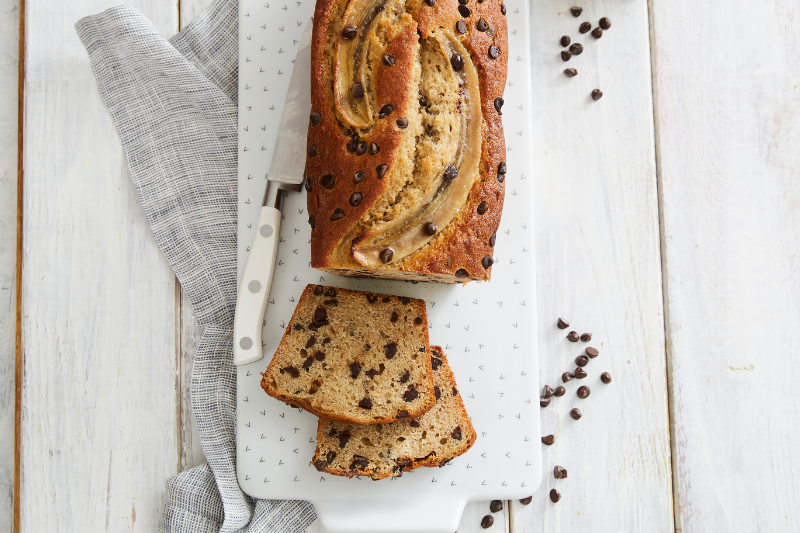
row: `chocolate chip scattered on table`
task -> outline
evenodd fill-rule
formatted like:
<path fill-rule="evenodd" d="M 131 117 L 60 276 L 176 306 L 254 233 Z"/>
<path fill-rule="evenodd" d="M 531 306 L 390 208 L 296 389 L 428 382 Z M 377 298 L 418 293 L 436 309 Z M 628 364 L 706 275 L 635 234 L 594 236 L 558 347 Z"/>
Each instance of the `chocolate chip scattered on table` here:
<path fill-rule="evenodd" d="M 570 331 L 567 336 L 566 338 L 571 342 L 578 342 L 579 338 L 580 338 L 577 332 L 575 331 Z"/>
<path fill-rule="evenodd" d="M 576 394 L 577 394 L 578 398 L 583 399 L 584 399 L 588 398 L 590 394 L 590 390 L 589 387 L 585 386 L 580 386 L 582 387 L 579 387 Z"/>
<path fill-rule="evenodd" d="M 503 502 L 500 500 L 493 500 L 490 505 L 490 510 L 492 513 L 496 513 L 502 511 L 503 509 Z"/>
<path fill-rule="evenodd" d="M 603 92 L 599 89 L 594 89 L 591 93 L 591 95 L 592 99 L 596 101 L 603 97 Z"/>
<path fill-rule="evenodd" d="M 584 333 L 580 336 L 580 340 L 584 342 L 587 342 L 591 340 L 592 338 L 592 334 L 590 333 Z"/>
<path fill-rule="evenodd" d="M 600 377 L 601 381 L 605 384 L 607 384 L 611 383 L 612 379 L 611 375 L 607 372 L 603 372 Z"/>
<path fill-rule="evenodd" d="M 581 368 L 579 367 L 574 371 L 574 375 L 576 379 L 582 379 L 586 378 L 588 374 Z"/>
<path fill-rule="evenodd" d="M 567 474 L 567 470 L 564 468 L 558 465 L 557 464 L 554 468 L 554 478 L 557 479 L 564 479 L 568 477 Z"/>
<path fill-rule="evenodd" d="M 577 76 L 578 72 L 576 69 L 572 68 L 568 68 L 564 70 L 564 74 L 568 77 L 573 77 Z"/>
<path fill-rule="evenodd" d="M 582 416 L 581 410 L 577 408 L 573 408 L 570 412 L 570 416 L 575 420 L 579 420 Z"/>
<path fill-rule="evenodd" d="M 568 328 L 570 324 L 562 318 L 558 318 L 557 327 L 562 330 Z"/>
<path fill-rule="evenodd" d="M 532 500 L 532 496 L 530 496 L 519 500 L 520 503 L 524 505 L 528 505 L 530 504 Z"/>
<path fill-rule="evenodd" d="M 561 496 L 559 492 L 555 489 L 551 489 L 549 495 L 550 499 L 553 503 L 557 503 L 560 500 Z"/>
<path fill-rule="evenodd" d="M 583 9 L 582 7 L 571 7 L 570 10 L 571 14 L 575 17 L 579 17 L 582 13 Z"/>
<path fill-rule="evenodd" d="M 494 523 L 494 519 L 491 515 L 487 515 L 482 518 L 480 525 L 481 524 L 482 529 L 487 529 L 491 527 Z"/>
<path fill-rule="evenodd" d="M 552 435 L 548 435 L 541 438 L 542 443 L 549 446 L 553 444 L 555 440 L 555 439 L 554 435 L 550 434 Z"/>

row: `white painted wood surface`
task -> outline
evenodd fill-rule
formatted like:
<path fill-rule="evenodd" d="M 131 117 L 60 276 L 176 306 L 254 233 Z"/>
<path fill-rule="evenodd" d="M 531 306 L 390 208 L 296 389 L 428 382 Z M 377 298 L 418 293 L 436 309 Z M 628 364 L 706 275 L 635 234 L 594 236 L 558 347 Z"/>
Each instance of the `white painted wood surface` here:
<path fill-rule="evenodd" d="M 18 54 L 19 0 L 0 0 L 0 531 L 11 531 L 12 522 L 14 464 L 15 340 L 16 292 L 17 165 L 18 115 Z"/>
<path fill-rule="evenodd" d="M 682 532 L 731 531 L 797 532 L 800 525 L 800 461 L 798 457 L 800 398 L 794 380 L 800 369 L 796 349 L 800 341 L 800 266 L 797 247 L 800 242 L 800 86 L 800 4 L 795 0 L 744 2 L 674 0 L 653 3 L 658 130 L 660 151 L 663 261 L 666 292 L 667 328 L 677 526 Z"/>
<path fill-rule="evenodd" d="M 180 467 L 178 305 L 174 275 L 154 242 L 124 167 L 120 143 L 99 94 L 86 54 L 72 26 L 79 18 L 117 4 L 115 0 L 75 0 L 57 5 L 45 0 L 26 0 L 26 57 L 24 153 L 24 330 L 25 376 L 23 387 L 21 522 L 23 532 L 156 530 L 166 479 Z M 132 2 L 168 37 L 178 29 L 177 4 L 151 0 Z"/>
<path fill-rule="evenodd" d="M 567 382 L 567 393 L 542 410 L 543 433 L 555 435 L 555 445 L 544 447 L 544 481 L 529 506 L 511 502 L 512 531 L 663 532 L 672 531 L 671 476 L 660 264 L 657 190 L 649 51 L 648 10 L 645 2 L 600 1 L 581 2 L 584 12 L 578 19 L 569 14 L 570 0 L 532 2 L 534 160 L 539 335 L 540 381 L 556 388 L 563 372 L 576 369 L 575 359 L 589 345 L 601 351 L 585 368 L 588 378 Z M 556 326 L 557 317 L 564 317 L 578 333 L 592 332 L 592 342 L 571 344 Z M 559 38 L 565 34 L 585 46 L 584 52 L 565 63 L 560 59 Z M 582 21 L 592 21 L 594 28 L 602 16 L 610 17 L 612 25 L 600 40 L 576 31 Z M 552 472 L 556 464 L 568 469 L 568 479 L 555 480 Z M 584 401 L 575 397 L 578 386 L 590 386 L 591 396 Z M 561 493 L 560 503 L 552 504 L 547 496 L 552 487 Z M 601 372 L 610 371 L 614 382 L 605 386 L 598 378 Z M 605 93 L 601 100 L 593 101 L 589 94 L 597 87 Z M 584 416 L 576 422 L 567 413 L 576 406 Z M 576 67 L 579 76 L 567 79 L 562 70 Z"/>

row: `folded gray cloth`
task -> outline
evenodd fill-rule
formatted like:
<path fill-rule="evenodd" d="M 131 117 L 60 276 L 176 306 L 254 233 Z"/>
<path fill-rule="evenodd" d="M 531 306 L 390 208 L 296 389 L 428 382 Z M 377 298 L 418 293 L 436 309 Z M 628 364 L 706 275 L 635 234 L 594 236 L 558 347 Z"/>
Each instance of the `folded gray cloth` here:
<path fill-rule="evenodd" d="M 78 21 L 76 31 L 87 50 L 101 94 L 119 134 L 130 174 L 153 234 L 191 302 L 199 324 L 205 328 L 194 358 L 191 386 L 192 407 L 207 463 L 168 479 L 160 530 L 172 532 L 262 531 L 299 532 L 307 528 L 316 517 L 310 503 L 297 501 L 251 500 L 238 486 L 235 469 L 236 372 L 232 363 L 232 336 L 236 293 L 238 0 L 218 0 L 202 15 L 172 39 L 164 40 L 146 18 L 131 7 L 118 7 Z"/>

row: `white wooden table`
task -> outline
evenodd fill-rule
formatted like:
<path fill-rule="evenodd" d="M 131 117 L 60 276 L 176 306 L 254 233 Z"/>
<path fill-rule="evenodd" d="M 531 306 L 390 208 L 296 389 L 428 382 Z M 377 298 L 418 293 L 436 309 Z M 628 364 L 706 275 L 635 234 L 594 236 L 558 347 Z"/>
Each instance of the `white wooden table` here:
<path fill-rule="evenodd" d="M 611 372 L 614 382 L 581 406 L 585 416 L 577 423 L 567 416 L 571 403 L 558 400 L 542 411 L 544 432 L 556 435 L 556 445 L 544 449 L 545 480 L 529 506 L 508 501 L 490 531 L 536 532 L 797 531 L 800 521 L 800 461 L 798 454 L 800 398 L 793 380 L 800 369 L 800 257 L 800 33 L 798 0 L 584 0 L 581 19 L 569 15 L 570 0 L 531 0 L 535 180 L 541 381 L 554 386 L 576 353 L 553 324 L 562 315 L 580 331 L 591 331 L 602 354 L 590 367 Z M 197 331 L 188 303 L 148 229 L 125 170 L 121 148 L 72 25 L 78 18 L 117 4 L 120 0 L 25 0 L 23 137 L 17 138 L 19 0 L 0 0 L 0 443 L 0 532 L 19 524 L 19 531 L 155 531 L 167 477 L 204 461 L 189 409 L 188 379 Z M 202 11 L 211 0 L 131 0 L 168 37 Z M 613 24 L 600 41 L 576 33 L 580 20 L 597 20 L 608 15 Z M 565 66 L 558 56 L 562 33 L 586 44 L 586 51 Z M 469 505 L 459 532 L 476 532 L 489 503 Z M 22 162 L 22 248 L 16 245 L 18 152 Z M 15 350 L 15 312 L 21 317 L 22 354 Z M 20 377 L 19 425 L 15 426 L 15 370 Z M 554 480 L 551 472 L 556 463 L 568 469 L 568 480 Z M 549 503 L 547 492 L 556 486 L 563 496 L 558 504 Z M 598 103 L 588 97 L 594 87 L 606 93 Z M 560 72 L 568 65 L 580 73 L 570 80 Z M 22 460 L 14 464 L 15 435 Z M 23 261 L 18 285 L 17 254 Z"/>

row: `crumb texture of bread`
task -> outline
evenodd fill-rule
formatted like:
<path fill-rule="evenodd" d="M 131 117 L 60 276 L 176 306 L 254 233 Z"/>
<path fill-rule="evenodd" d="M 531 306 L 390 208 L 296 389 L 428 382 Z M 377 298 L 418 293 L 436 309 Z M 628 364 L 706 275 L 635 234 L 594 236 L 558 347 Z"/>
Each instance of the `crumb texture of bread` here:
<path fill-rule="evenodd" d="M 420 416 L 434 406 L 435 400 L 425 301 L 417 299 L 312 285 L 308 285 L 302 295 L 277 350 L 262 377 L 261 384 L 266 393 L 283 402 L 303 408 L 323 419 L 347 422 L 353 424 L 376 424 Z"/>
<path fill-rule="evenodd" d="M 422 467 L 440 467 L 469 450 L 474 443 L 477 436 L 466 411 L 451 370 L 441 347 L 433 346 L 431 352 L 434 371 L 434 381 L 436 404 L 431 410 L 418 418 L 398 421 L 393 423 L 367 426 L 320 420 L 318 424 L 317 443 L 313 463 L 318 471 L 346 477 L 368 476 L 375 480 L 401 476 L 403 472 Z"/>
<path fill-rule="evenodd" d="M 456 283 L 490 279 L 496 238 L 502 211 L 506 177 L 505 146 L 501 117 L 509 51 L 505 7 L 500 0 L 490 0 L 463 5 L 457 0 L 317 0 L 312 45 L 311 113 L 307 141 L 306 180 L 313 267 L 342 275 Z"/>

